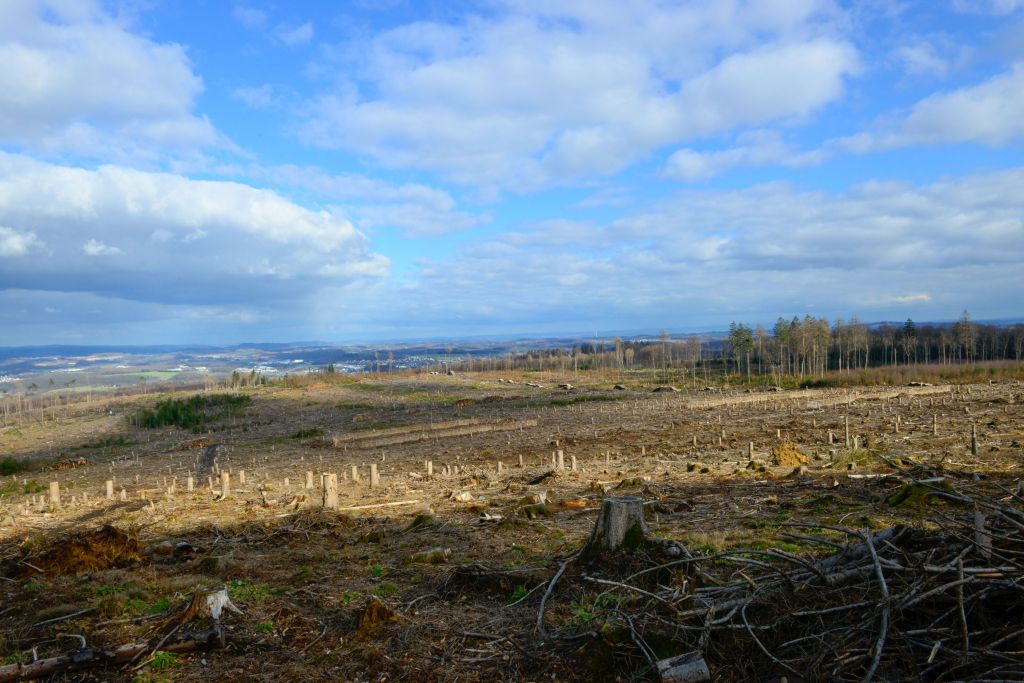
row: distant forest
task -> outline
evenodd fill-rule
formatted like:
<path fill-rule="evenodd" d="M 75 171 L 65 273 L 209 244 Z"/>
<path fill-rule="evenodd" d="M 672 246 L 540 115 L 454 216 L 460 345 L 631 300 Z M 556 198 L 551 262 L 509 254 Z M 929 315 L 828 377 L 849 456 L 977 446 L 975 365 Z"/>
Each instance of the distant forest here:
<path fill-rule="evenodd" d="M 725 338 L 711 338 L 694 335 L 679 339 L 663 331 L 657 339 L 624 340 L 620 338 L 584 343 L 574 347 L 537 350 L 497 357 L 468 359 L 459 366 L 468 370 L 585 370 L 602 369 L 623 371 L 662 370 L 667 377 L 688 369 L 695 377 L 699 369 L 738 374 L 748 377 L 813 377 L 835 372 L 910 365 L 956 365 L 995 361 L 1019 361 L 1024 359 L 1024 323 L 1005 326 L 974 323 L 966 310 L 957 322 L 919 325 L 908 319 L 902 325 L 886 324 L 867 325 L 856 319 L 830 321 L 808 315 L 787 320 L 780 317 L 771 328 L 732 322 Z"/>

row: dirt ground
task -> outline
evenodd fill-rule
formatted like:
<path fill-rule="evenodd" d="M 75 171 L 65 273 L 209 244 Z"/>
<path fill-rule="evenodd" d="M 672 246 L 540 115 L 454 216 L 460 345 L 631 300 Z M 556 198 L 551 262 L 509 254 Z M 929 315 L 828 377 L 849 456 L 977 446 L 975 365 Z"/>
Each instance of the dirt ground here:
<path fill-rule="evenodd" d="M 424 375 L 347 379 L 299 388 L 272 386 L 247 390 L 254 403 L 199 433 L 172 428 L 134 429 L 126 421 L 135 403 L 97 404 L 68 418 L 0 428 L 0 456 L 84 458 L 87 464 L 69 470 L 24 472 L 3 479 L 0 490 L 0 656 L 7 665 L 70 651 L 78 634 L 96 648 L 148 641 L 196 589 L 224 586 L 241 613 L 224 613 L 225 648 L 147 656 L 129 665 L 58 674 L 56 680 L 192 680 L 513 681 L 658 680 L 631 643 L 597 642 L 612 607 L 584 580 L 567 581 L 549 595 L 537 629 L 540 600 L 559 565 L 586 542 L 605 496 L 640 495 L 652 535 L 681 542 L 693 553 L 769 548 L 813 559 L 823 550 L 789 534 L 788 522 L 884 530 L 898 522 L 926 528 L 938 503 L 893 504 L 901 485 L 893 466 L 915 464 L 1012 488 L 1024 472 L 1024 387 L 1020 383 L 767 392 L 654 392 L 647 386 L 588 385 L 585 377 L 486 373 L 453 377 Z M 137 551 L 112 553 L 108 569 L 57 562 L 76 536 L 109 524 L 126 534 L 114 543 L 138 543 Z M 338 511 L 323 508 L 322 473 L 338 475 Z M 723 656 L 709 661 L 715 681 L 747 678 Z M 651 644 L 658 657 L 682 653 L 683 642 Z M 222 500 L 218 471 L 230 473 L 230 494 Z M 60 506 L 49 503 L 49 482 L 60 484 Z M 216 461 L 203 460 L 209 444 L 217 444 Z M 114 481 L 114 499 L 105 498 L 105 481 Z M 972 426 L 977 431 L 978 455 L 972 454 Z M 372 464 L 381 482 L 370 486 Z"/>

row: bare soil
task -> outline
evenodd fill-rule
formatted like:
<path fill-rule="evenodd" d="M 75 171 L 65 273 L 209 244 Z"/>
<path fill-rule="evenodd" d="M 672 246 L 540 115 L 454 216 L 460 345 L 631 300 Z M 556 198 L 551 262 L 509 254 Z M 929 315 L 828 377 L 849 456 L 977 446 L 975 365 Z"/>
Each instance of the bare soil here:
<path fill-rule="evenodd" d="M 81 634 L 92 646 L 109 647 L 152 639 L 163 619 L 198 589 L 225 585 L 242 614 L 225 614 L 226 648 L 157 658 L 141 666 L 57 675 L 61 680 L 340 680 L 369 681 L 658 680 L 632 642 L 600 637 L 612 609 L 585 580 L 565 580 L 545 603 L 543 637 L 536 627 L 540 600 L 558 566 L 587 541 L 603 497 L 627 494 L 643 496 L 648 525 L 654 536 L 679 541 L 694 553 L 711 554 L 734 548 L 777 549 L 813 560 L 824 550 L 793 537 L 787 523 L 883 529 L 899 522 L 927 529 L 942 501 L 889 504 L 904 484 L 890 475 L 909 463 L 1012 488 L 1024 470 L 1024 410 L 1019 383 L 766 392 L 654 392 L 640 385 L 613 391 L 611 382 L 588 385 L 587 376 L 483 373 L 451 377 L 418 375 L 347 379 L 298 388 L 275 386 L 252 389 L 253 405 L 198 434 L 173 428 L 150 430 L 132 428 L 125 416 L 154 397 L 90 406 L 71 416 L 0 428 L 0 453 L 45 460 L 64 455 L 86 458 L 88 465 L 71 470 L 27 472 L 3 479 L 0 503 L 0 552 L 7 578 L 0 580 L 0 656 L 10 663 L 67 652 L 75 643 L 61 634 Z M 138 540 L 138 555 L 72 568 L 43 557 L 107 523 Z M 338 475 L 339 511 L 322 509 L 321 473 Z M 715 681 L 746 678 L 723 657 L 709 661 Z M 60 483 L 60 506 L 49 504 L 47 490 L 26 493 L 32 483 Z M 654 558 L 626 557 L 607 574 L 625 575 Z M 208 444 L 217 444 L 215 471 L 198 475 Z M 681 643 L 650 642 L 658 657 L 680 654 Z M 217 470 L 230 473 L 231 493 L 222 500 Z M 371 463 L 378 468 L 380 486 L 369 486 Z M 971 453 L 971 426 L 977 428 L 978 456 Z M 107 479 L 114 480 L 114 500 L 104 498 Z M 566 469 L 553 471 L 560 450 Z M 196 490 L 185 490 L 191 472 Z"/>

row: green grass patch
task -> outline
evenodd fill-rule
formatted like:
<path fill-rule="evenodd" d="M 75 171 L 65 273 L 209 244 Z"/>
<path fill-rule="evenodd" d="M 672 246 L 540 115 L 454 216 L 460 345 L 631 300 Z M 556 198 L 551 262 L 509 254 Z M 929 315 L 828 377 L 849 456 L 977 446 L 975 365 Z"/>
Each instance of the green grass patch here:
<path fill-rule="evenodd" d="M 579 625 L 587 623 L 593 620 L 595 615 L 592 607 L 584 603 L 574 602 L 570 604 L 570 613 L 569 622 L 573 624 Z"/>
<path fill-rule="evenodd" d="M 323 429 L 319 427 L 312 427 L 314 428 L 303 429 L 299 430 L 290 437 L 293 439 L 305 439 L 324 435 Z"/>
<path fill-rule="evenodd" d="M 243 580 L 231 580 L 228 586 L 228 592 L 230 597 L 234 600 L 238 600 L 244 602 L 259 602 L 268 598 L 272 595 L 280 594 L 287 591 L 282 590 L 272 589 L 267 586 L 259 584 L 249 584 Z"/>
<path fill-rule="evenodd" d="M 760 531 L 774 531 L 779 527 L 781 523 L 762 519 L 748 519 L 743 522 L 743 527 L 751 530 Z"/>
<path fill-rule="evenodd" d="M 161 380 L 168 380 L 180 376 L 182 373 L 162 370 L 147 370 L 143 371 L 128 373 L 123 373 L 129 377 L 149 378 Z"/>
<path fill-rule="evenodd" d="M 567 622 L 572 625 L 580 626 L 591 622 L 607 610 L 616 608 L 620 601 L 621 597 L 611 594 L 594 596 L 589 594 L 584 596 L 577 602 L 572 602 L 569 606 L 569 615 Z"/>
<path fill-rule="evenodd" d="M 398 587 L 393 584 L 384 582 L 378 585 L 374 588 L 373 593 L 380 597 L 388 597 L 398 593 Z"/>
<path fill-rule="evenodd" d="M 525 585 L 520 585 L 512 593 L 507 601 L 507 604 L 511 604 L 519 601 L 526 597 L 528 590 Z"/>
<path fill-rule="evenodd" d="M 141 614 L 148 613 L 148 603 L 144 600 L 140 598 L 130 598 L 125 603 L 125 607 L 132 612 L 136 614 Z"/>
<path fill-rule="evenodd" d="M 20 492 L 26 494 L 34 494 L 46 491 L 48 488 L 35 480 L 30 480 L 22 484 L 12 481 L 6 482 L 0 486 L 0 495 L 9 495 L 16 494 Z"/>
<path fill-rule="evenodd" d="M 160 614 L 166 612 L 171 606 L 171 599 L 164 597 L 150 605 L 147 610 L 150 615 Z"/>
<path fill-rule="evenodd" d="M 791 541 L 785 541 L 770 539 L 756 540 L 746 545 L 746 548 L 753 550 L 778 550 L 792 554 L 800 553 L 808 549 L 806 547 L 795 543 Z M 742 548 L 737 550 L 737 554 L 742 555 Z"/>
<path fill-rule="evenodd" d="M 180 661 L 176 653 L 162 651 L 156 651 L 153 656 L 150 665 L 155 671 L 165 671 L 177 667 Z"/>

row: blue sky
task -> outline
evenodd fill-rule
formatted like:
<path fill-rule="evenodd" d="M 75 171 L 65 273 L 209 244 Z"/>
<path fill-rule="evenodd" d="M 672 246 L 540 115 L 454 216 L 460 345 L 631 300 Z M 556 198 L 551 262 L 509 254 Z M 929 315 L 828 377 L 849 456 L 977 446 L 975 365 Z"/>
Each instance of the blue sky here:
<path fill-rule="evenodd" d="M 332 341 L 656 329 L 698 331 L 803 314 L 871 320 L 953 320 L 966 308 L 976 318 L 1020 317 L 1024 263 L 1024 0 L 842 1 L 814 0 L 419 2 L 358 0 L 354 2 L 0 0 L 0 339 L 0 344 Z"/>

